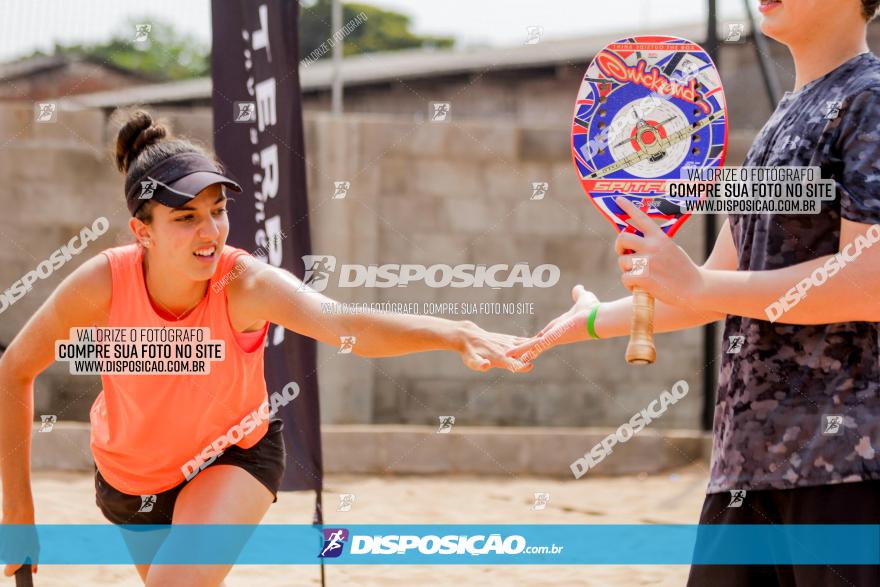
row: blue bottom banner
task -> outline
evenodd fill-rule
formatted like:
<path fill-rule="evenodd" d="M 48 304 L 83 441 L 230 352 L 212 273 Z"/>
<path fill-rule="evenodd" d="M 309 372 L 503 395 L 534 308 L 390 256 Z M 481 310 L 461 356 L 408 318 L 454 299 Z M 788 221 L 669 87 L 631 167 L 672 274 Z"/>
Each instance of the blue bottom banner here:
<path fill-rule="evenodd" d="M 880 525 L 424 525 L 170 525 L 0 525 L 0 563 L 37 562 L 41 564 L 276 564 L 405 564 L 426 565 L 449 564 L 492 565 L 520 564 L 555 565 L 674 565 L 711 564 L 880 565 Z"/>

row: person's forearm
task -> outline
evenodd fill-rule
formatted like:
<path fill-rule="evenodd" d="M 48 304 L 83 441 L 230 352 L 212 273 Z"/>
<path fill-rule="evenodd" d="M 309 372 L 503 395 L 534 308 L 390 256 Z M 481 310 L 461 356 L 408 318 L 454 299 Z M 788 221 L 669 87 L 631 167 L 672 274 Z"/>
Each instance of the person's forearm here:
<path fill-rule="evenodd" d="M 685 306 L 677 306 L 665 303 L 659 300 L 655 300 L 654 321 L 654 329 L 655 333 L 671 332 L 700 326 L 723 319 L 725 315 L 721 313 Z M 610 338 L 622 336 L 629 336 L 631 330 L 632 310 L 632 295 L 612 302 L 602 303 L 597 313 L 595 323 L 596 334 L 602 338 Z"/>
<path fill-rule="evenodd" d="M 0 474 L 2 478 L 3 518 L 7 520 L 26 521 L 34 516 L 30 476 L 31 438 L 34 409 L 33 404 L 33 381 L 22 381 L 10 376 L 8 367 L 0 358 Z"/>
<path fill-rule="evenodd" d="M 358 355 L 372 358 L 398 356 L 412 353 L 439 350 L 460 351 L 463 344 L 463 334 L 469 322 L 455 321 L 429 316 L 387 313 L 375 314 L 356 314 L 345 317 L 341 323 L 340 336 L 354 336 L 356 340 L 351 352 Z"/>
<path fill-rule="evenodd" d="M 735 271 L 705 270 L 703 274 L 703 287 L 693 303 L 706 311 L 719 311 L 723 308 L 729 314 L 789 324 L 824 324 L 857 321 L 880 321 L 880 299 L 878 269 L 865 266 L 836 269 L 834 256 L 824 256 L 813 260 L 776 270 L 758 271 Z"/>

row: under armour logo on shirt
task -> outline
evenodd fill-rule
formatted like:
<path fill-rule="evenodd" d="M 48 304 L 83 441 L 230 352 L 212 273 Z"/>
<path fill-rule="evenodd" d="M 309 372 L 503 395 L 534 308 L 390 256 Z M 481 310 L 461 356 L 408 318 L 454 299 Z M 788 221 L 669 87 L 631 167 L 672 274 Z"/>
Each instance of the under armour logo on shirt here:
<path fill-rule="evenodd" d="M 797 149 L 800 145 L 802 141 L 802 137 L 795 135 L 786 135 L 782 140 L 781 148 L 784 149 L 793 150 Z"/>

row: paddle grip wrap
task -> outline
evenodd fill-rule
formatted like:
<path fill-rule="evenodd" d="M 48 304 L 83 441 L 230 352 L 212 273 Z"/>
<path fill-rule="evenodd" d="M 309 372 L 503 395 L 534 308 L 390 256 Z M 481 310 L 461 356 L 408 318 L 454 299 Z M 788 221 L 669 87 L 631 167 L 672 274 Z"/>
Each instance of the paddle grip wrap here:
<path fill-rule="evenodd" d="M 656 352 L 653 339 L 654 329 L 653 321 L 654 315 L 654 299 L 645 291 L 639 288 L 633 288 L 631 333 L 629 343 L 626 350 L 626 362 L 635 365 L 643 365 L 654 364 L 656 357 Z"/>
<path fill-rule="evenodd" d="M 16 587 L 33 587 L 32 565 L 28 564 L 23 564 L 15 574 Z"/>

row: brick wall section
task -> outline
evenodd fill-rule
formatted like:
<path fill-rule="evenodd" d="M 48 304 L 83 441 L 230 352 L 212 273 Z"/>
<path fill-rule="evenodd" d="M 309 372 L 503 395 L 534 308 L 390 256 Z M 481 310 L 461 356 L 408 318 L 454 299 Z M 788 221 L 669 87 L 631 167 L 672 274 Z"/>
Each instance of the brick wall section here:
<path fill-rule="evenodd" d="M 133 72 L 129 73 L 95 63 L 84 61 L 75 61 L 66 65 L 10 79 L 4 79 L 0 86 L 0 100 L 41 100 L 59 96 L 68 96 L 120 89 L 151 82 L 151 78 Z"/>
<path fill-rule="evenodd" d="M 347 115 L 339 119 L 314 113 L 306 117 L 307 160 L 314 253 L 336 255 L 338 263 L 415 263 L 556 264 L 562 272 L 558 285 L 548 289 L 434 289 L 422 286 L 388 289 L 339 289 L 333 285 L 325 292 L 339 301 L 470 302 L 532 302 L 535 315 L 468 317 L 486 328 L 527 335 L 569 307 L 570 286 L 582 282 L 606 301 L 622 296 L 612 247 L 614 232 L 583 197 L 569 159 L 566 132 L 557 128 L 513 126 L 499 122 L 411 122 L 378 115 Z M 699 331 L 658 336 L 659 362 L 648 369 L 627 368 L 623 359 L 625 340 L 571 346 L 544 356 L 532 374 L 470 373 L 456 355 L 435 353 L 372 361 L 322 348 L 319 354 L 323 417 L 327 423 L 406 423 L 435 425 L 440 415 L 455 415 L 461 425 L 617 426 L 679 378 L 691 382 L 691 395 L 654 426 L 661 428 L 698 427 L 701 398 L 701 335 Z M 128 216 L 121 193 L 122 179 L 111 163 L 109 145 L 116 130 L 101 111 L 61 112 L 57 124 L 34 124 L 31 108 L 0 105 L 0 203 L 7 212 L 0 219 L 0 285 L 4 290 L 99 215 L 110 219 L 110 232 L 4 312 L 0 321 L 0 340 L 8 342 L 65 276 L 100 249 L 128 242 Z M 97 377 L 70 376 L 61 364 L 54 365 L 37 380 L 36 413 L 53 413 L 65 420 L 84 419 L 101 383 Z M 212 138 L 209 109 L 154 111 L 170 120 L 175 129 L 210 145 Z M 698 260 L 702 260 L 702 220 L 697 217 L 682 229 L 678 241 Z M 346 200 L 330 200 L 334 180 L 348 180 L 353 185 Z M 531 181 L 548 181 L 551 189 L 543 201 L 530 201 Z M 750 136 L 733 135 L 731 161 L 741 160 Z"/>

